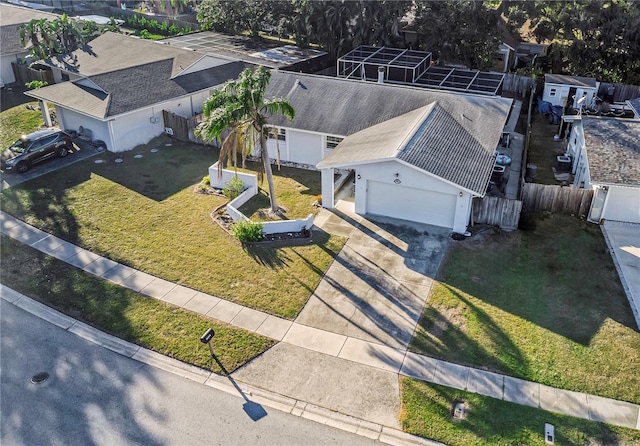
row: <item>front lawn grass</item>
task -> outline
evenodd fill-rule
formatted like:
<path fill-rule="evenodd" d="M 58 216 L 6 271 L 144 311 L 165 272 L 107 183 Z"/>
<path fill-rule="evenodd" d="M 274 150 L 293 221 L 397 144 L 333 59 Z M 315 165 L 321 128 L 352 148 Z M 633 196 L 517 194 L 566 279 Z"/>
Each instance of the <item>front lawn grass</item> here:
<path fill-rule="evenodd" d="M 161 137 L 132 151 L 116 154 L 106 152 L 100 155 L 103 163 L 97 164 L 90 159 L 3 191 L 0 203 L 3 210 L 26 222 L 91 251 L 161 278 L 286 318 L 294 318 L 305 304 L 325 271 L 344 243 L 344 239 L 317 233 L 312 245 L 276 248 L 245 248 L 212 221 L 211 212 L 225 201 L 224 197 L 194 193 L 194 188 L 208 173 L 207 169 L 217 158 L 216 150 Z M 303 198 L 307 194 L 306 171 L 290 182 Z M 276 175 L 276 192 L 284 194 L 291 193 L 284 185 L 286 177 Z M 310 180 L 310 185 L 317 184 L 317 180 Z M 310 191 L 314 196 L 320 191 Z"/>
<path fill-rule="evenodd" d="M 30 103 L 18 105 L 0 113 L 0 146 L 3 150 L 17 140 L 21 135 L 30 133 L 40 128 L 43 123 L 42 115 L 39 110 L 29 110 L 26 105 L 38 106 L 38 102 L 28 102 Z"/>
<path fill-rule="evenodd" d="M 410 348 L 416 352 L 552 386 L 640 404 L 640 335 L 602 234 L 599 227 L 568 216 L 555 215 L 539 219 L 535 230 L 496 234 L 488 230 L 468 240 L 453 244 L 441 269 L 438 282 L 434 285 Z"/>
<path fill-rule="evenodd" d="M 200 343 L 200 336 L 209 328 L 214 328 L 215 335 L 211 342 L 215 353 L 227 372 L 233 371 L 272 346 L 275 341 L 204 317 L 139 294 L 127 289 L 97 278 L 76 268 L 2 235 L 0 239 L 2 282 L 15 290 L 103 331 L 157 352 L 220 374 L 226 374 L 211 357 L 208 347 Z"/>
<path fill-rule="evenodd" d="M 555 429 L 555 442 L 560 445 L 615 444 L 638 444 L 640 440 L 640 431 L 595 422 L 549 412 L 541 409 L 518 405 L 513 403 L 417 380 L 401 376 L 401 410 L 400 421 L 404 431 L 438 441 L 451 446 L 486 445 L 545 445 L 544 436 L 544 423 L 554 424 Z M 460 421 L 453 421 L 450 415 L 453 402 L 464 399 L 468 405 L 467 419 Z"/>

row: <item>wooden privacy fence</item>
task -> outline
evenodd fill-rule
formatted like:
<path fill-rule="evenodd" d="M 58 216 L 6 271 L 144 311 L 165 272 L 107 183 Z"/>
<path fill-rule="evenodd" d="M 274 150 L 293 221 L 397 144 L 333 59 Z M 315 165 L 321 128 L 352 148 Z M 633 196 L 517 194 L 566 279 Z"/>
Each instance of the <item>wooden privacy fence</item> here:
<path fill-rule="evenodd" d="M 510 230 L 517 229 L 522 205 L 522 201 L 490 196 L 486 196 L 481 199 L 474 199 L 472 213 L 474 224 L 481 224 L 498 225 L 501 229 Z"/>
<path fill-rule="evenodd" d="M 17 83 L 23 85 L 34 80 L 46 82 L 50 85 L 54 84 L 53 73 L 51 69 L 46 69 L 46 70 L 30 68 L 28 65 L 12 62 L 11 66 Z"/>
<path fill-rule="evenodd" d="M 195 129 L 201 120 L 202 114 L 191 118 L 185 118 L 172 112 L 163 109 L 163 118 L 165 130 L 170 136 L 182 141 L 200 144 L 207 144 L 209 143 L 195 136 Z M 213 145 L 218 145 L 214 143 Z"/>
<path fill-rule="evenodd" d="M 525 183 L 522 192 L 522 197 L 523 205 L 528 209 L 534 211 L 544 211 L 553 213 L 582 216 L 586 216 L 590 208 L 594 190 L 581 188 L 574 186 L 545 185 L 533 183 Z"/>
<path fill-rule="evenodd" d="M 507 92 L 516 93 L 522 97 L 526 97 L 526 96 L 532 87 L 536 86 L 537 80 L 530 77 L 518 75 L 510 73 L 506 73 L 504 79 L 503 83 L 502 90 Z"/>
<path fill-rule="evenodd" d="M 640 86 L 624 84 L 612 83 L 607 83 L 601 82 L 599 88 L 598 94 L 602 99 L 606 99 L 606 95 L 609 87 L 614 87 L 613 102 L 623 102 L 627 100 L 634 99 L 640 97 Z"/>

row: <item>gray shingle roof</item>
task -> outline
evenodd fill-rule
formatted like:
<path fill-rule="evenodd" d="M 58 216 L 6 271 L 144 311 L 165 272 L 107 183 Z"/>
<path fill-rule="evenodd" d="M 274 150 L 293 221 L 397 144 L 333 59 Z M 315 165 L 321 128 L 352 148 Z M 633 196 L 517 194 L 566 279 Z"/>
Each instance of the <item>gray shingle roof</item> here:
<path fill-rule="evenodd" d="M 571 85 L 583 87 L 596 87 L 596 79 L 591 77 L 582 77 L 566 75 L 554 74 L 545 74 L 545 83 L 554 83 L 558 84 Z"/>
<path fill-rule="evenodd" d="M 0 32 L 0 55 L 6 55 L 19 54 L 27 51 L 28 49 L 20 45 L 18 27 L 20 24 L 27 23 L 33 19 L 46 19 L 53 20 L 60 17 L 56 14 L 40 11 L 4 3 L 0 3 L 0 15 L 1 19 Z"/>
<path fill-rule="evenodd" d="M 465 129 L 474 135 L 481 144 L 488 146 L 494 146 L 496 135 L 500 135 L 513 100 L 504 98 L 446 92 L 415 87 L 368 82 L 323 76 L 281 71 L 274 71 L 267 89 L 265 98 L 281 97 L 290 101 L 296 111 L 296 116 L 293 122 L 281 116 L 270 118 L 269 122 L 274 125 L 343 136 L 348 136 L 356 132 L 388 120 L 437 101 L 451 109 L 451 114 L 457 119 L 465 116 Z"/>
<path fill-rule="evenodd" d="M 405 141 L 423 120 L 427 114 L 432 110 L 433 104 L 417 109 L 355 133 L 347 137 L 321 161 L 317 164 L 317 168 L 330 167 L 346 167 L 376 161 L 395 158 Z"/>
<path fill-rule="evenodd" d="M 100 119 L 107 118 L 216 86 L 236 77 L 247 65 L 242 62 L 233 62 L 192 73 L 172 78 L 174 59 L 168 59 L 88 77 L 88 79 L 107 93 L 80 85 L 82 80 L 75 82 L 65 82 L 27 92 L 28 95 L 51 102 Z"/>
<path fill-rule="evenodd" d="M 147 40 L 112 32 L 106 32 L 74 52 L 70 55 L 64 55 L 46 59 L 44 63 L 70 72 L 85 76 L 89 76 L 169 59 L 173 59 L 172 75 L 176 75 L 203 57 L 203 54 Z"/>
<path fill-rule="evenodd" d="M 413 138 L 396 154 L 396 158 L 483 196 L 494 165 L 493 157 L 510 110 L 512 99 L 445 92 L 395 85 L 371 83 L 286 72 L 274 72 L 267 93 L 267 97 L 283 97 L 289 100 L 296 110 L 296 117 L 292 123 L 281 117 L 270 119 L 273 124 L 288 127 L 348 137 L 317 167 L 330 167 L 387 158 L 404 139 L 395 132 L 411 129 Z M 425 120 L 418 129 L 410 125 L 419 117 Z M 386 131 L 393 134 L 382 136 Z"/>
<path fill-rule="evenodd" d="M 582 120 L 591 182 L 640 186 L 640 121 L 627 119 L 593 117 L 583 117 Z"/>

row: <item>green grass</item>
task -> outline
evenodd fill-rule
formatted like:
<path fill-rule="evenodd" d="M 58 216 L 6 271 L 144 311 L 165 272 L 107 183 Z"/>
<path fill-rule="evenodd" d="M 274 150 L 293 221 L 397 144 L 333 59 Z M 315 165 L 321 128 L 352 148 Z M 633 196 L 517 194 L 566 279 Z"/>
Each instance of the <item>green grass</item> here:
<path fill-rule="evenodd" d="M 638 444 L 640 440 L 640 431 L 605 424 L 557 414 L 480 395 L 420 381 L 401 376 L 401 412 L 400 421 L 404 431 L 454 446 L 485 445 L 545 445 L 544 436 L 544 423 L 554 424 L 556 445 L 614 444 Z M 454 421 L 449 417 L 453 402 L 464 399 L 468 405 L 467 419 L 460 421 Z"/>
<path fill-rule="evenodd" d="M 574 390 L 640 404 L 640 335 L 599 227 L 570 217 L 552 216 L 537 221 L 537 230 L 497 234 L 485 232 L 471 239 L 452 246 L 440 272 L 439 282 L 434 285 L 410 348 L 415 351 L 454 362 L 490 370 L 560 388 Z"/>
<path fill-rule="evenodd" d="M 557 185 L 561 183 L 555 179 L 552 168 L 556 166 L 557 156 L 562 155 L 566 152 L 567 142 L 563 140 L 556 142 L 553 138 L 558 132 L 559 125 L 550 124 L 544 115 L 537 114 L 532 125 L 532 130 L 529 148 L 527 155 L 527 163 L 537 166 L 536 173 L 535 182 L 541 184 Z"/>
<path fill-rule="evenodd" d="M 275 341 L 186 311 L 97 278 L 52 257 L 46 255 L 3 235 L 0 240 L 2 278 L 3 284 L 75 318 L 113 335 L 171 357 L 212 371 L 219 374 L 225 373 L 212 358 L 208 348 L 200 342 L 200 336 L 210 327 L 216 331 L 212 341 L 213 350 L 227 373 L 231 372 L 271 347 Z"/>
<path fill-rule="evenodd" d="M 3 210 L 33 225 L 106 257 L 165 279 L 254 308 L 287 318 L 296 317 L 344 242 L 341 238 L 318 233 L 313 245 L 272 249 L 260 248 L 245 248 L 213 222 L 210 215 L 213 209 L 225 202 L 223 197 L 194 193 L 194 186 L 200 183 L 208 168 L 218 158 L 215 150 L 162 138 L 123 154 L 101 153 L 105 163 L 96 164 L 90 159 L 4 191 L 0 199 Z M 282 170 L 276 184 L 290 181 L 304 198 L 308 188 L 306 174 L 296 173 L 296 178 L 287 178 L 293 173 Z M 124 160 L 120 165 L 113 162 L 117 156 Z M 150 147 L 160 148 L 158 153 L 150 153 Z M 144 156 L 139 159 L 133 158 L 137 153 Z M 290 193 L 282 187 L 282 194 Z M 314 178 L 310 185 L 318 183 Z"/>
<path fill-rule="evenodd" d="M 259 194 L 253 197 L 239 209 L 243 213 L 253 221 L 266 221 L 280 219 L 305 219 L 311 214 L 316 214 L 319 210 L 312 205 L 316 201 L 321 189 L 321 177 L 320 172 L 282 167 L 281 169 L 274 168 L 274 184 L 277 192 L 278 206 L 285 211 L 282 218 L 263 212 L 270 209 L 270 199 L 267 191 L 260 189 Z"/>
<path fill-rule="evenodd" d="M 21 135 L 30 133 L 38 129 L 43 123 L 41 112 L 38 110 L 30 110 L 26 108 L 27 103 L 10 108 L 0 114 L 0 146 L 3 150 L 19 138 Z M 30 102 L 29 105 L 37 106 L 38 102 Z"/>

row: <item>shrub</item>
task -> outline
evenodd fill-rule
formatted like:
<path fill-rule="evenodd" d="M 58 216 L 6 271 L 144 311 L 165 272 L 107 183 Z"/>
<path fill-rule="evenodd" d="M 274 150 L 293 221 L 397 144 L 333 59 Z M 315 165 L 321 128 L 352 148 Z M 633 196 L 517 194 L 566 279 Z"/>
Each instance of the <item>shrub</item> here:
<path fill-rule="evenodd" d="M 205 176 L 204 176 L 202 180 L 202 183 L 208 186 L 212 185 L 211 184 L 210 177 L 209 175 Z"/>
<path fill-rule="evenodd" d="M 222 194 L 229 200 L 233 200 L 241 194 L 244 189 L 244 184 L 240 178 L 235 175 L 232 179 L 227 182 L 223 188 Z"/>
<path fill-rule="evenodd" d="M 151 33 L 146 29 L 142 29 L 139 33 L 139 37 L 142 39 L 151 39 Z"/>
<path fill-rule="evenodd" d="M 180 32 L 180 28 L 174 24 L 172 24 L 169 28 L 169 34 L 173 36 L 178 34 Z"/>
<path fill-rule="evenodd" d="M 37 80 L 33 80 L 33 81 L 28 82 L 24 85 L 28 88 L 31 89 L 36 89 L 47 86 L 49 82 Z"/>
<path fill-rule="evenodd" d="M 242 242 L 256 242 L 261 240 L 262 236 L 262 232 L 264 225 L 263 223 L 254 222 L 248 221 L 238 221 L 231 226 L 230 230 L 233 236 Z"/>

